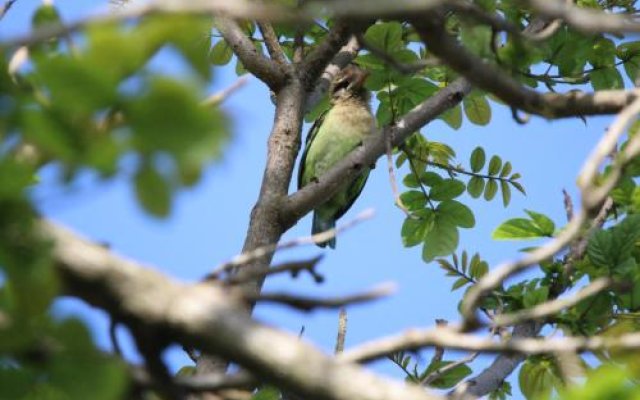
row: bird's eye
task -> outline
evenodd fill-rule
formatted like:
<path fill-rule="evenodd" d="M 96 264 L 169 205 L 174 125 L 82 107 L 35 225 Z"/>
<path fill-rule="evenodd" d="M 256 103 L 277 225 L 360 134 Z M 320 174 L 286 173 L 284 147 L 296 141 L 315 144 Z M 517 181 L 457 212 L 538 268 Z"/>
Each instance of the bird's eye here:
<path fill-rule="evenodd" d="M 333 90 L 333 93 L 337 93 L 338 91 L 343 89 L 347 89 L 350 83 L 351 82 L 347 79 L 344 79 L 344 78 L 335 83 Z"/>

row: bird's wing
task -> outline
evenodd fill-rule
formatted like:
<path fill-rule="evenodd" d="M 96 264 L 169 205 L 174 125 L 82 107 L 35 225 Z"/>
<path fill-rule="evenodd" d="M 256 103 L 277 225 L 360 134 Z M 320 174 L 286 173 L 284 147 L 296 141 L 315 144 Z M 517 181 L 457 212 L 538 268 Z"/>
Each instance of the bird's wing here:
<path fill-rule="evenodd" d="M 345 203 L 343 207 L 338 210 L 335 215 L 336 220 L 342 217 L 351 207 L 359 196 L 363 189 L 365 185 L 369 175 L 369 170 L 367 169 L 362 175 L 358 176 L 348 188 L 346 193 L 347 203 Z"/>
<path fill-rule="evenodd" d="M 329 109 L 327 109 L 317 118 L 308 133 L 305 141 L 305 145 L 301 160 L 299 165 L 298 174 L 298 189 L 301 189 L 302 185 L 302 180 L 304 172 L 304 168 L 306 163 L 306 159 L 308 151 L 320 128 Z"/>

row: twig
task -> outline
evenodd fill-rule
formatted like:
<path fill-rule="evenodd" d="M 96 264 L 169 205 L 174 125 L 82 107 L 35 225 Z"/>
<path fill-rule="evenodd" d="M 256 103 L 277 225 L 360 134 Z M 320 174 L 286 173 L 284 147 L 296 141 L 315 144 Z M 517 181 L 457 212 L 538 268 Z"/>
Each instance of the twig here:
<path fill-rule="evenodd" d="M 568 221 L 572 220 L 574 215 L 574 209 L 573 202 L 568 192 L 564 189 L 562 189 L 563 197 L 563 203 L 564 203 L 567 220 Z"/>
<path fill-rule="evenodd" d="M 575 305 L 587 298 L 595 295 L 602 291 L 611 287 L 614 282 L 609 278 L 603 277 L 595 280 L 570 297 L 561 299 L 559 298 L 552 301 L 545 302 L 531 308 L 522 310 L 508 314 L 502 314 L 494 316 L 493 325 L 499 327 L 510 326 L 524 321 L 533 320 L 544 318 L 557 313 L 565 309 Z"/>
<path fill-rule="evenodd" d="M 444 348 L 440 346 L 436 346 L 434 350 L 434 354 L 432 358 L 431 363 L 439 362 L 443 360 L 444 354 L 445 349 Z M 436 319 L 436 326 L 439 327 L 445 327 L 448 325 L 448 321 L 447 321 L 443 319 Z"/>
<path fill-rule="evenodd" d="M 6 0 L 4 4 L 0 10 L 0 21 L 2 20 L 11 8 L 17 1 L 18 0 Z"/>
<path fill-rule="evenodd" d="M 529 0 L 524 1 L 531 6 L 536 12 L 550 18 L 559 19 L 563 21 L 575 29 L 582 32 L 591 34 L 600 33 L 623 33 L 631 30 L 636 31 L 640 26 L 637 16 L 633 15 L 615 14 L 606 13 L 587 8 L 577 7 L 570 2 L 562 0 Z"/>
<path fill-rule="evenodd" d="M 229 276 L 225 281 L 225 284 L 236 285 L 262 277 L 286 272 L 290 272 L 292 277 L 295 278 L 302 271 L 308 272 L 313 278 L 316 283 L 322 283 L 324 280 L 324 276 L 316 272 L 315 268 L 318 263 L 324 256 L 321 254 L 311 259 L 302 261 L 290 262 L 277 265 L 270 268 L 264 272 L 256 272 L 252 274 L 246 274 L 241 277 L 234 275 Z M 207 280 L 211 279 L 215 280 L 222 279 L 221 276 L 222 270 L 221 273 L 208 275 L 205 279 Z"/>
<path fill-rule="evenodd" d="M 412 74 L 424 70 L 425 68 L 437 66 L 442 64 L 438 59 L 429 59 L 421 60 L 408 64 L 399 62 L 391 55 L 385 51 L 373 45 L 367 41 L 362 34 L 356 35 L 359 45 L 359 46 L 369 51 L 373 55 L 382 60 L 382 61 L 403 74 Z"/>
<path fill-rule="evenodd" d="M 404 204 L 401 199 L 397 183 L 393 161 L 392 152 L 391 139 L 388 134 L 385 142 L 386 150 L 386 155 L 388 170 L 389 179 L 393 196 L 395 201 L 396 206 L 400 208 L 405 214 L 405 215 L 410 216 L 410 212 Z"/>
<path fill-rule="evenodd" d="M 179 376 L 172 379 L 172 385 L 188 392 L 211 392 L 229 389 L 252 389 L 258 384 L 257 380 L 250 374 L 245 371 L 242 371 L 231 374 L 215 374 L 192 376 Z M 157 384 L 145 369 L 140 367 L 132 367 L 130 370 L 131 377 L 136 384 L 143 387 L 157 387 Z"/>
<path fill-rule="evenodd" d="M 109 323 L 109 337 L 112 345 L 113 351 L 118 357 L 122 357 L 123 353 L 117 337 L 117 328 L 118 322 L 112 317 L 111 316 Z"/>
<path fill-rule="evenodd" d="M 263 293 L 256 295 L 244 295 L 245 299 L 252 302 L 271 302 L 286 305 L 302 311 L 311 311 L 317 308 L 340 308 L 349 305 L 372 301 L 392 294 L 395 290 L 395 284 L 384 284 L 368 291 L 352 295 L 329 298 L 324 298 L 308 297 L 283 293 Z"/>
<path fill-rule="evenodd" d="M 225 272 L 229 272 L 234 268 L 239 267 L 252 261 L 260 258 L 270 253 L 281 250 L 288 249 L 304 245 L 314 244 L 318 241 L 325 241 L 333 238 L 361 222 L 373 217 L 374 213 L 373 209 L 367 209 L 357 215 L 354 219 L 333 229 L 309 236 L 302 237 L 287 241 L 277 244 L 273 244 L 260 247 L 248 253 L 244 253 L 236 256 L 231 260 L 216 267 L 210 275 L 217 276 Z"/>
<path fill-rule="evenodd" d="M 248 80 L 247 76 L 244 76 L 237 79 L 233 84 L 222 90 L 213 94 L 201 102 L 201 105 L 208 107 L 213 107 L 218 105 L 228 98 L 231 95 L 242 87 L 247 84 Z"/>
<path fill-rule="evenodd" d="M 338 325 L 338 329 L 336 343 L 334 353 L 336 354 L 343 353 L 344 349 L 345 342 L 347 330 L 347 323 L 348 321 L 346 308 L 341 308 L 339 314 Z"/>
<path fill-rule="evenodd" d="M 461 333 L 452 327 L 442 328 L 418 329 L 407 331 L 406 333 L 375 340 L 358 346 L 337 356 L 340 361 L 365 363 L 386 357 L 390 354 L 402 351 L 416 351 L 423 348 L 438 346 L 453 350 L 462 350 L 487 353 L 516 353 L 528 355 L 545 354 L 552 354 L 565 351 L 576 352 L 592 352 L 604 350 L 635 350 L 640 349 L 640 333 L 636 332 L 625 334 L 615 337 L 602 335 L 594 336 L 573 336 L 557 338 L 520 338 L 503 341 L 496 341 L 490 338 L 485 338 L 470 334 Z"/>
<path fill-rule="evenodd" d="M 601 212 L 601 204 L 606 198 L 620 177 L 623 167 L 640 153 L 640 135 L 632 137 L 626 147 L 616 157 L 613 162 L 607 178 L 596 186 L 595 179 L 600 165 L 616 146 L 618 140 L 632 120 L 640 111 L 640 98 L 638 98 L 620 112 L 605 135 L 600 141 L 587 159 L 579 175 L 578 184 L 582 190 L 581 200 L 583 209 L 578 212 L 561 233 L 554 239 L 518 260 L 505 263 L 489 272 L 473 287 L 469 291 L 463 302 L 462 311 L 465 321 L 462 328 L 467 329 L 476 324 L 475 311 L 482 298 L 488 293 L 497 287 L 507 278 L 554 255 L 560 251 L 578 235 L 589 214 L 596 208 Z"/>

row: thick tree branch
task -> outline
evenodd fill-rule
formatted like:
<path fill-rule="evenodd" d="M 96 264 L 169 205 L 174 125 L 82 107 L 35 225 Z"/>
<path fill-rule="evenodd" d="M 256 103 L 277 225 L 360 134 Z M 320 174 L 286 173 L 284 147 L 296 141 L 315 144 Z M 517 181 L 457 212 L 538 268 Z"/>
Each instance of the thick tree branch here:
<path fill-rule="evenodd" d="M 260 30 L 261 34 L 264 39 L 266 46 L 271 58 L 283 68 L 290 68 L 289 64 L 287 60 L 278 38 L 271 23 L 263 22 L 258 22 L 257 24 Z"/>
<path fill-rule="evenodd" d="M 214 21 L 215 25 L 243 65 L 250 72 L 268 85 L 270 89 L 276 92 L 281 88 L 286 79 L 284 64 L 279 64 L 275 61 L 266 57 L 258 51 L 254 45 L 235 21 L 224 17 L 217 17 Z"/>
<path fill-rule="evenodd" d="M 528 4 L 536 12 L 544 17 L 561 20 L 577 30 L 587 34 L 602 33 L 622 34 L 626 32 L 640 32 L 640 21 L 637 15 L 611 14 L 585 7 L 576 7 L 571 1 L 559 0 L 526 0 L 521 2 Z"/>
<path fill-rule="evenodd" d="M 364 167 L 375 164 L 377 159 L 385 154 L 385 148 L 386 134 L 391 138 L 391 145 L 396 146 L 402 143 L 412 134 L 445 111 L 459 103 L 462 99 L 471 89 L 470 84 L 464 79 L 458 79 L 410 111 L 394 125 L 385 127 L 382 132 L 377 133 L 366 140 L 361 147 L 355 150 L 337 165 L 314 182 L 289 196 L 281 209 L 281 216 L 286 227 L 293 225 L 300 218 L 336 193 L 344 182 L 352 179 L 360 173 Z"/>
<path fill-rule="evenodd" d="M 176 283 L 154 270 L 115 256 L 109 251 L 51 223 L 44 222 L 39 226 L 44 236 L 53 240 L 53 256 L 57 270 L 67 293 L 78 297 L 118 317 L 129 326 L 144 327 L 160 345 L 176 342 L 189 347 L 193 347 L 235 362 L 260 378 L 312 400 L 425 400 L 442 398 L 417 387 L 379 377 L 355 365 L 335 360 L 294 336 L 259 324 L 250 318 L 225 290 L 213 284 L 188 285 Z"/>
<path fill-rule="evenodd" d="M 414 25 L 429 50 L 457 72 L 466 77 L 474 86 L 494 94 L 509 105 L 533 114 L 540 115 L 549 118 L 557 118 L 606 114 L 613 114 L 618 112 L 638 97 L 638 90 L 611 90 L 588 93 L 576 91 L 564 94 L 552 93 L 542 94 L 521 85 L 498 67 L 483 60 L 468 51 L 446 32 L 443 25 L 444 20 L 438 15 L 429 14 L 425 17 L 414 20 Z"/>

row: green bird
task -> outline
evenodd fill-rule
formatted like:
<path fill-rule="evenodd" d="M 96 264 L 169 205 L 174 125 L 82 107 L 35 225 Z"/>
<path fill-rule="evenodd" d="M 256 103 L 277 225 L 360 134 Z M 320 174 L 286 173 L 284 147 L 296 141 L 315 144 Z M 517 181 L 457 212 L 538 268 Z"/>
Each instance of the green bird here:
<path fill-rule="evenodd" d="M 360 145 L 366 137 L 375 131 L 375 120 L 370 107 L 370 92 L 363 87 L 368 73 L 354 65 L 350 65 L 341 71 L 333 82 L 330 90 L 331 106 L 316 120 L 307 136 L 305 147 L 299 167 L 298 182 L 299 189 L 318 179 Z M 369 168 L 365 168 L 362 173 L 352 181 L 345 182 L 342 188 L 332 197 L 314 210 L 312 234 L 320 233 L 336 227 L 334 222 L 347 212 L 361 192 L 369 175 Z M 317 246 L 336 248 L 336 237 L 329 240 L 316 242 Z"/>

